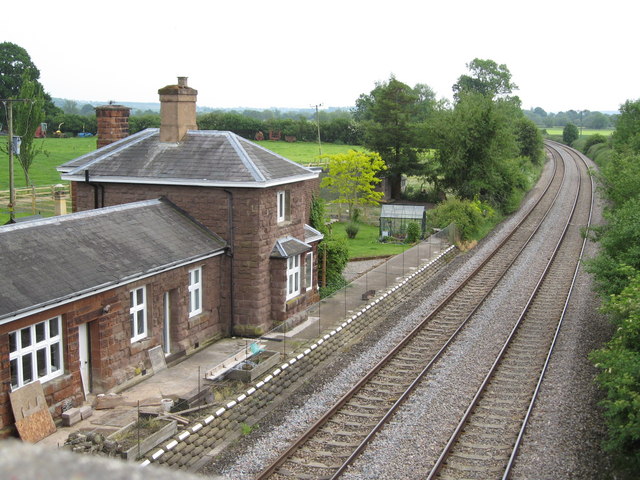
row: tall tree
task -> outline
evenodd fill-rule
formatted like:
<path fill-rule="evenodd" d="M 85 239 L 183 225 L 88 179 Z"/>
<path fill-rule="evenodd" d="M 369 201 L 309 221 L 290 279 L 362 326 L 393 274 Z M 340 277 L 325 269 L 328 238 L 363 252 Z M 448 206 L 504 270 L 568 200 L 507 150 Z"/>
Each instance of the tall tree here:
<path fill-rule="evenodd" d="M 478 198 L 506 210 L 512 207 L 509 203 L 516 188 L 522 187 L 523 178 L 516 160 L 520 151 L 511 125 L 514 119 L 514 104 L 505 101 L 495 102 L 489 97 L 475 92 L 465 92 L 459 99 L 454 108 L 441 110 L 430 124 L 431 133 L 436 151 L 435 155 L 438 166 L 433 180 L 443 189 L 452 191 L 462 198 L 470 200 Z"/>
<path fill-rule="evenodd" d="M 364 132 L 363 143 L 367 149 L 378 152 L 388 167 L 387 176 L 390 182 L 392 198 L 401 198 L 401 179 L 403 174 L 414 174 L 419 172 L 421 167 L 418 156 L 419 152 L 426 146 L 421 134 L 420 124 L 424 121 L 435 104 L 433 92 L 425 85 L 418 85 L 412 88 L 397 79 L 392 75 L 388 81 L 377 83 L 375 88 L 368 94 L 363 94 L 356 100 L 355 119 L 361 123 Z"/>
<path fill-rule="evenodd" d="M 29 55 L 25 49 L 15 44 L 8 42 L 4 42 L 0 44 L 0 98 L 13 98 L 17 97 L 24 79 L 24 74 L 27 73 L 27 79 L 33 81 L 37 81 L 40 75 L 39 71 L 33 63 Z"/>
<path fill-rule="evenodd" d="M 14 106 L 14 134 L 21 136 L 21 144 L 20 153 L 17 157 L 22 168 L 25 179 L 25 184 L 30 186 L 29 170 L 33 162 L 37 155 L 43 152 L 43 146 L 42 142 L 34 143 L 35 132 L 44 118 L 44 108 L 45 100 L 43 94 L 41 85 L 36 81 L 31 79 L 30 72 L 25 70 L 21 87 L 18 96 L 22 99 L 29 99 L 25 102 L 16 102 Z"/>
<path fill-rule="evenodd" d="M 467 65 L 470 75 L 461 75 L 456 83 L 453 87 L 454 93 L 454 97 L 457 101 L 463 92 L 476 93 L 492 98 L 502 97 L 510 95 L 512 91 L 518 89 L 517 85 L 511 81 L 511 74 L 506 65 L 502 64 L 498 65 L 495 61 L 489 59 L 485 60 L 476 58 Z"/>
<path fill-rule="evenodd" d="M 25 79 L 35 83 L 42 93 L 44 101 L 44 107 L 46 115 L 53 115 L 60 111 L 55 106 L 51 98 L 44 90 L 39 81 L 40 73 L 25 49 L 11 42 L 0 43 L 0 98 L 18 98 L 22 84 Z"/>

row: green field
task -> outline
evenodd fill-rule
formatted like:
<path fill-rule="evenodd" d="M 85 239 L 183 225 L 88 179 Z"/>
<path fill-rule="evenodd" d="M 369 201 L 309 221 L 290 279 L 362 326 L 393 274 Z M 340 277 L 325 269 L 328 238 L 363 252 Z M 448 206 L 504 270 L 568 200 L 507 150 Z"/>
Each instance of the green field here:
<path fill-rule="evenodd" d="M 586 129 L 582 129 L 581 136 L 587 136 L 591 135 L 598 134 L 605 136 L 609 136 L 613 133 L 614 129 L 598 129 L 600 130 L 592 129 Z M 553 127 L 551 128 L 547 128 L 545 129 L 548 135 L 563 135 L 563 127 Z M 578 127 L 578 128 L 580 132 L 580 128 Z"/>
<path fill-rule="evenodd" d="M 291 143 L 279 141 L 272 141 L 265 140 L 254 142 L 270 150 L 291 160 L 304 165 L 314 162 L 318 162 L 320 152 L 320 148 L 318 144 L 313 142 L 295 142 Z M 321 144 L 322 155 L 331 155 L 341 153 L 346 153 L 349 149 L 358 150 L 364 150 L 359 146 L 328 144 Z"/>
<path fill-rule="evenodd" d="M 57 166 L 91 151 L 96 149 L 96 137 L 88 138 L 67 138 L 61 139 L 55 138 L 37 139 L 33 140 L 39 145 L 43 145 L 43 152 L 36 157 L 30 169 L 30 175 L 32 182 L 35 186 L 43 186 L 61 183 L 60 176 L 56 169 Z M 8 157 L 4 153 L 2 156 L 5 160 L 1 162 L 7 166 L 0 169 L 0 190 L 9 190 Z M 14 166 L 15 187 L 26 187 L 23 171 L 19 163 L 15 159 Z"/>

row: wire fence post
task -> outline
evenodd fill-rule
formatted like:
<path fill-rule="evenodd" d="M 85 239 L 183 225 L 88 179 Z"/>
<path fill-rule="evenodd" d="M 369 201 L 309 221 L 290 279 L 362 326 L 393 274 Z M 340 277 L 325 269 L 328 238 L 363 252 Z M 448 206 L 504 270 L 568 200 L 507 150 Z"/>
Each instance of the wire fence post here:
<path fill-rule="evenodd" d="M 286 320 L 283 324 L 283 358 L 286 358 L 286 328 L 287 324 Z"/>
<path fill-rule="evenodd" d="M 347 285 L 346 285 L 343 287 L 344 291 L 344 316 L 346 319 L 347 311 Z"/>
<path fill-rule="evenodd" d="M 389 260 L 388 260 L 386 261 L 385 262 L 385 289 L 389 288 L 388 287 L 388 266 Z"/>

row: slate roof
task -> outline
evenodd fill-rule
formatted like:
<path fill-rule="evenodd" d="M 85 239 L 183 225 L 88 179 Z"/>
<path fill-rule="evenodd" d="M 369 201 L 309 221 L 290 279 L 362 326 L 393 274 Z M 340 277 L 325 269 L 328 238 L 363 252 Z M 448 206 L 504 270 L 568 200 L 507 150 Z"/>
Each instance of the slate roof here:
<path fill-rule="evenodd" d="M 309 225 L 305 224 L 304 227 L 304 242 L 309 243 L 318 242 L 324 238 L 324 236 L 321 232 L 314 228 Z"/>
<path fill-rule="evenodd" d="M 167 184 L 207 186 L 229 186 L 258 188 L 289 183 L 296 181 L 317 178 L 318 172 L 295 163 L 231 132 L 221 131 L 188 131 L 184 140 L 179 143 L 163 143 L 159 141 L 159 128 L 149 128 L 66 163 L 57 168 L 64 180 L 86 181 L 86 171 L 91 181 L 110 182 Z"/>
<path fill-rule="evenodd" d="M 226 245 L 222 239 L 188 216 L 166 199 L 156 199 L 77 213 L 0 227 L 0 263 L 2 270 L 0 277 L 0 323 L 4 323 L 44 308 L 48 308 L 99 291 L 104 290 L 160 272 L 222 253 Z"/>
<path fill-rule="evenodd" d="M 271 258 L 288 258 L 309 251 L 312 247 L 306 243 L 293 237 L 288 236 L 278 239 L 274 245 L 271 254 Z"/>

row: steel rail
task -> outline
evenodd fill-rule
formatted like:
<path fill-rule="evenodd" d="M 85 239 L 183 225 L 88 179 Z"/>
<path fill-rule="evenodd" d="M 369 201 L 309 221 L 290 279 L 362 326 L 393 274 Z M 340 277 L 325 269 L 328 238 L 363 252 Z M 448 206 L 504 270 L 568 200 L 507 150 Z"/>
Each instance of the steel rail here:
<path fill-rule="evenodd" d="M 539 393 L 559 335 L 571 297 L 580 268 L 580 262 L 583 258 L 587 240 L 586 235 L 582 243 L 578 261 L 575 268 L 573 277 L 557 327 L 537 383 L 534 392 L 517 437 L 502 478 L 503 480 L 507 480 L 509 477 L 519 450 L 524 434 L 530 418 Z M 591 196 L 591 206 L 587 223 L 587 229 L 591 224 L 593 212 L 594 190 L 593 178 L 590 176 Z M 578 154 L 578 156 L 588 170 L 588 166 L 582 155 Z M 554 144 L 554 148 L 561 148 L 555 146 Z"/>
<path fill-rule="evenodd" d="M 576 193 L 568 220 L 563 228 L 563 232 L 554 249 L 553 253 L 550 257 L 544 270 L 538 280 L 534 289 L 520 315 L 513 327 L 485 377 L 461 418 L 459 422 L 428 475 L 426 480 L 433 480 L 438 475 L 453 447 L 457 442 L 481 398 L 510 346 L 512 341 L 519 329 L 548 274 L 554 262 L 563 243 L 570 226 L 575 213 L 582 186 L 582 181 L 580 181 Z"/>
<path fill-rule="evenodd" d="M 401 350 L 406 346 L 424 326 L 452 300 L 501 250 L 514 236 L 520 227 L 529 219 L 548 193 L 562 163 L 554 158 L 556 172 L 545 187 L 544 191 L 513 229 L 500 243 L 488 257 L 466 277 L 457 289 L 440 302 L 434 310 L 373 368 L 322 417 L 318 420 L 285 451 L 264 470 L 259 474 L 258 479 L 267 478 L 276 472 L 288 459 L 359 391 Z M 331 478 L 337 478 L 365 447 L 367 443 L 384 424 L 402 402 L 415 387 L 460 331 L 481 305 L 504 275 L 522 253 L 527 245 L 539 230 L 562 190 L 566 177 L 563 173 L 561 184 L 554 196 L 548 208 L 532 232 L 506 267 L 503 273 L 493 284 L 460 326 L 455 331 L 447 341 L 438 351 L 435 356 L 412 382 L 408 388 L 376 425 L 342 466 L 338 468 Z"/>

